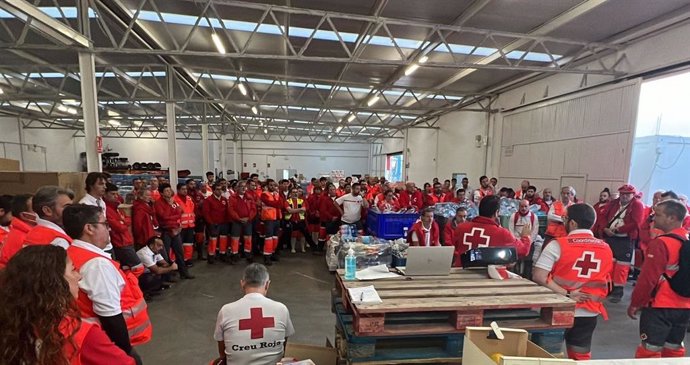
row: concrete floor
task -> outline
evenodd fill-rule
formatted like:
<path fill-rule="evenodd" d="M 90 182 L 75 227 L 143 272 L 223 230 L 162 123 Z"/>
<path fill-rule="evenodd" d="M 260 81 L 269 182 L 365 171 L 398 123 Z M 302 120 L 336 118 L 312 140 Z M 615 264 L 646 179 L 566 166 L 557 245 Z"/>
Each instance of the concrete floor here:
<path fill-rule="evenodd" d="M 137 349 L 146 364 L 160 364 L 177 365 L 206 364 L 217 355 L 216 344 L 212 337 L 217 313 L 224 304 L 237 300 L 242 296 L 239 281 L 245 265 L 243 261 L 234 266 L 219 263 L 211 267 L 202 261 L 190 269 L 197 279 L 179 282 L 170 290 L 152 300 L 149 304 L 149 312 L 153 325 L 153 338 L 151 342 Z M 271 279 L 269 297 L 284 303 L 289 308 L 296 333 L 289 341 L 309 344 L 324 345 L 327 337 L 333 342 L 335 318 L 330 309 L 330 292 L 334 284 L 334 278 L 326 268 L 323 256 L 314 256 L 310 254 L 288 254 L 281 261 L 269 268 Z M 631 358 L 639 341 L 637 322 L 628 318 L 625 312 L 632 287 L 628 286 L 623 302 L 616 304 L 607 304 L 610 321 L 600 321 L 593 339 L 593 355 L 594 359 Z"/>

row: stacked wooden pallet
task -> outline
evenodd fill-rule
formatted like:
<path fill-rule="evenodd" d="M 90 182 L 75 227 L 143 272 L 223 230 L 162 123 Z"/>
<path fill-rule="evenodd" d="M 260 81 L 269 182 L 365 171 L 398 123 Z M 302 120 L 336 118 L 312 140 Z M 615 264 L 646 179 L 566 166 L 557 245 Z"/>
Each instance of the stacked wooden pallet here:
<path fill-rule="evenodd" d="M 378 280 L 371 282 L 345 281 L 343 272 L 339 271 L 336 277 L 336 311 L 339 342 L 339 352 L 351 363 L 402 363 L 421 360 L 451 363 L 458 363 L 462 353 L 462 340 L 465 327 L 487 325 L 494 320 L 502 327 L 526 329 L 532 333 L 532 339 L 552 352 L 559 353 L 564 329 L 573 325 L 575 302 L 525 279 L 515 279 L 503 281 L 488 279 L 485 270 L 471 270 L 453 269 L 449 276 L 405 277 Z M 374 285 L 384 303 L 378 304 L 355 304 L 349 296 L 347 288 Z"/>

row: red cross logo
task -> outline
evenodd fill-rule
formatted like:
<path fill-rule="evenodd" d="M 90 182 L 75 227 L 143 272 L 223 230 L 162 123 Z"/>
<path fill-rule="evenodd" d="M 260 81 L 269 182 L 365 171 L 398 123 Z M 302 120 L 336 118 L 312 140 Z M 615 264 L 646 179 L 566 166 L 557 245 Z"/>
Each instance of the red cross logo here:
<path fill-rule="evenodd" d="M 262 308 L 258 307 L 259 308 L 250 308 L 250 318 L 244 319 L 239 320 L 239 330 L 251 330 L 251 339 L 260 339 L 264 337 L 264 328 L 271 328 L 275 326 L 274 317 L 263 317 Z"/>
<path fill-rule="evenodd" d="M 490 236 L 486 235 L 484 229 L 485 228 L 473 227 L 471 232 L 463 234 L 463 244 L 468 246 L 468 251 L 474 248 L 489 247 Z"/>
<path fill-rule="evenodd" d="M 586 278 L 590 278 L 592 274 L 600 271 L 601 260 L 595 258 L 594 253 L 590 251 L 584 251 L 579 259 L 573 264 L 573 270 L 578 270 L 578 277 Z"/>

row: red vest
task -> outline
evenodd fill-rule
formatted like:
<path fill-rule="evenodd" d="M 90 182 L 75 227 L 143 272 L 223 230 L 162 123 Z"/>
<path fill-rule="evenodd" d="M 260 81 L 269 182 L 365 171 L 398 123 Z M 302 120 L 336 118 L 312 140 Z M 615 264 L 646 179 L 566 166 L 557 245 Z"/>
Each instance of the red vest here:
<path fill-rule="evenodd" d="M 272 220 L 276 220 L 280 218 L 280 213 L 278 209 L 269 205 L 277 202 L 280 198 L 279 193 L 272 193 L 267 191 L 262 193 L 262 201 L 268 202 L 262 206 L 261 211 L 261 220 L 268 221 Z"/>
<path fill-rule="evenodd" d="M 70 365 L 81 365 L 81 351 L 82 345 L 88 333 L 95 324 L 82 321 L 80 326 L 74 334 L 73 340 L 74 344 L 68 340 L 74 331 L 74 327 L 78 325 L 79 322 L 73 318 L 65 318 L 60 325 L 59 330 L 65 339 L 65 343 L 63 346 L 63 352 L 70 361 Z"/>
<path fill-rule="evenodd" d="M 588 233 L 576 233 L 565 237 L 557 238 L 561 252 L 559 260 L 555 263 L 550 274 L 550 279 L 567 290 L 574 290 L 578 289 L 595 297 L 597 299 L 575 304 L 576 307 L 600 314 L 606 319 L 608 318 L 606 310 L 602 303 L 606 298 L 611 280 L 611 275 L 613 268 L 613 255 L 609 245 L 605 242 Z"/>
<path fill-rule="evenodd" d="M 420 246 L 427 246 L 426 238 L 426 234 L 425 234 L 421 220 L 415 223 L 411 228 L 410 232 L 408 235 L 407 240 L 410 245 L 414 245 L 411 238 L 412 232 L 415 232 Z M 440 230 L 438 224 L 432 220 L 432 224 L 430 230 L 430 238 L 431 242 L 427 245 L 429 246 L 440 246 Z"/>
<path fill-rule="evenodd" d="M 77 270 L 80 270 L 83 265 L 92 259 L 97 258 L 103 258 L 109 260 L 115 267 L 124 280 L 125 285 L 120 294 L 121 298 L 120 300 L 122 312 L 126 323 L 130 339 L 131 345 L 138 345 L 146 343 L 151 339 L 152 333 L 152 328 L 147 311 L 147 305 L 138 284 L 138 280 L 131 271 L 124 272 L 120 269 L 120 265 L 116 262 L 98 254 L 80 247 L 70 246 L 67 253 Z M 80 290 L 77 302 L 83 321 L 98 323 L 98 317 L 93 310 L 93 303 L 85 293 Z"/>
<path fill-rule="evenodd" d="M 563 237 L 567 236 L 567 232 L 564 224 L 565 223 L 548 220 L 547 224 L 547 228 L 545 234 L 556 238 Z M 559 216 L 563 216 L 566 212 L 566 208 L 560 200 L 553 203 L 552 207 L 554 208 L 554 214 Z"/>
<path fill-rule="evenodd" d="M 682 297 L 675 293 L 663 276 L 659 280 L 656 293 L 652 300 L 651 307 L 658 308 L 690 309 L 690 298 Z M 679 256 L 681 245 L 681 241 L 672 237 L 662 236 L 657 238 L 662 240 L 668 252 L 668 260 L 665 274 L 671 278 L 679 270 Z M 687 232 L 682 228 L 673 231 L 673 233 L 687 238 Z"/>
<path fill-rule="evenodd" d="M 191 228 L 195 227 L 195 204 L 190 196 L 185 196 L 185 200 L 183 201 L 181 196 L 175 193 L 174 200 L 182 209 L 181 222 L 181 228 Z"/>
<path fill-rule="evenodd" d="M 47 227 L 39 225 L 35 226 L 29 231 L 24 240 L 24 246 L 39 245 L 47 245 L 51 243 L 54 239 L 59 238 L 63 238 L 70 244 L 72 243 L 72 239 L 67 235 Z"/>

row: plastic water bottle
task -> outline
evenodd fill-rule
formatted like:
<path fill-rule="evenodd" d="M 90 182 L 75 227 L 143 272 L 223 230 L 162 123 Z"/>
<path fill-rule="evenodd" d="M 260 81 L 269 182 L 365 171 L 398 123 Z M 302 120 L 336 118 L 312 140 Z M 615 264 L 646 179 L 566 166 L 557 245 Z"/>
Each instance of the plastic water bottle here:
<path fill-rule="evenodd" d="M 407 240 L 409 227 L 405 227 L 407 226 L 403 227 L 403 239 Z"/>
<path fill-rule="evenodd" d="M 355 280 L 356 266 L 356 259 L 353 248 L 350 248 L 346 257 L 345 258 L 345 280 Z"/>

